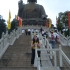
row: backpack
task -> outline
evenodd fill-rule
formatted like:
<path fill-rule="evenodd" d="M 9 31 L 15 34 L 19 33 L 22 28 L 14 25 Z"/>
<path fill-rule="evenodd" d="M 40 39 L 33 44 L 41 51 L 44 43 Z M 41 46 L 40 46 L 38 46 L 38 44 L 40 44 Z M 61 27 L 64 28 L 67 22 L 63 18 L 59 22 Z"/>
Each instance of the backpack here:
<path fill-rule="evenodd" d="M 57 43 L 58 41 L 59 43 L 59 37 L 57 35 L 55 39 Z"/>
<path fill-rule="evenodd" d="M 56 39 L 58 39 L 58 36 L 56 34 Z"/>
<path fill-rule="evenodd" d="M 51 38 L 52 40 L 55 39 L 53 34 L 52 33 Z"/>

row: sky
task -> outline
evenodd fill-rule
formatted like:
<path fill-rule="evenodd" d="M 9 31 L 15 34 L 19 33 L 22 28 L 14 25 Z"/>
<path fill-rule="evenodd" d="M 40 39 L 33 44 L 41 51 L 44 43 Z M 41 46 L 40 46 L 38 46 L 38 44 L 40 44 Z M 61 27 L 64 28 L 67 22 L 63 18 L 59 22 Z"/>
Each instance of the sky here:
<path fill-rule="evenodd" d="M 70 8 L 70 0 L 37 0 L 37 3 L 43 6 L 45 10 L 45 11 L 49 18 L 51 18 L 52 22 L 52 25 L 53 23 L 55 27 L 56 25 L 56 15 L 57 17 L 59 12 L 64 12 L 68 10 L 69 12 Z M 6 21 L 8 20 L 9 9 L 11 11 L 11 15 L 12 19 L 11 20 L 15 17 L 16 14 L 17 16 L 18 10 L 18 1 L 20 0 L 0 0 L 0 16 L 1 14 Z M 22 2 L 26 4 L 27 2 L 27 0 L 22 0 L 24 1 Z"/>

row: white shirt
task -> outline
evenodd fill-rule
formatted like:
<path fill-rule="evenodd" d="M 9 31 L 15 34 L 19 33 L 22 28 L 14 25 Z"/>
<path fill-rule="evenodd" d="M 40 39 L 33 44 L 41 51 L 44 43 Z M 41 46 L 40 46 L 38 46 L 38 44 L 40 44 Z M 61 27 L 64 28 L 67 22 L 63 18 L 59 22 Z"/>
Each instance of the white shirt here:
<path fill-rule="evenodd" d="M 42 34 L 44 34 L 44 31 L 42 31 Z"/>
<path fill-rule="evenodd" d="M 22 30 L 22 33 L 26 32 L 24 31 L 26 30 Z"/>
<path fill-rule="evenodd" d="M 29 28 L 28 31 L 31 31 Z"/>
<path fill-rule="evenodd" d="M 55 32 L 53 33 L 55 38 L 56 38 L 56 35 L 59 39 L 59 35 Z"/>

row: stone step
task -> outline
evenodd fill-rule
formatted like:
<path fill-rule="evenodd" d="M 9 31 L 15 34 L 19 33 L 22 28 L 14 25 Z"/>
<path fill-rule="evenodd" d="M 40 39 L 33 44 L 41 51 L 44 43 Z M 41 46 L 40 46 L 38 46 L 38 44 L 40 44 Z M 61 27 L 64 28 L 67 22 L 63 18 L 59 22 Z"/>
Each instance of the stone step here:
<path fill-rule="evenodd" d="M 21 67 L 22 66 L 26 67 L 27 66 L 31 66 L 31 61 L 29 60 L 24 60 L 26 61 L 22 60 L 2 60 L 4 61 L 0 61 L 0 67 L 5 66 L 17 66 Z"/>
<path fill-rule="evenodd" d="M 0 67 L 0 70 L 37 70 L 37 68 L 33 67 Z"/>
<path fill-rule="evenodd" d="M 24 53 L 16 53 L 10 54 L 8 53 L 4 54 L 5 55 L 1 58 L 3 59 L 14 59 L 12 58 L 17 59 L 17 58 L 24 59 L 30 59 L 31 57 L 31 53 L 26 53 L 28 52 Z"/>
<path fill-rule="evenodd" d="M 70 67 L 60 67 L 61 70 L 70 70 Z"/>
<path fill-rule="evenodd" d="M 41 67 L 41 70 L 60 70 L 60 68 L 58 67 Z"/>

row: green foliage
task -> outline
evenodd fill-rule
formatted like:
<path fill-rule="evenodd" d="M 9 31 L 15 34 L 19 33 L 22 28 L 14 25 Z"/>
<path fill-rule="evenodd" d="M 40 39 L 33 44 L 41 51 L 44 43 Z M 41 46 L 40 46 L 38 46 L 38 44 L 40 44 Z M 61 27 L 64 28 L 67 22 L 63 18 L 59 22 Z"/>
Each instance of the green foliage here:
<path fill-rule="evenodd" d="M 57 29 L 62 32 L 62 29 L 68 29 L 68 12 L 70 11 L 66 11 L 64 12 L 60 12 L 58 18 L 58 20 Z M 68 35 L 69 32 L 67 30 L 65 33 L 65 36 Z"/>
<path fill-rule="evenodd" d="M 17 29 L 18 25 L 18 21 L 14 19 L 11 23 L 11 31 L 15 29 Z"/>
<path fill-rule="evenodd" d="M 12 31 L 13 30 L 15 29 L 16 30 L 18 26 L 18 21 L 15 19 L 13 19 L 11 23 L 11 29 L 8 29 L 8 33 L 9 35 Z"/>
<path fill-rule="evenodd" d="M 11 24 L 11 30 L 14 30 L 15 28 L 15 21 L 12 21 Z"/>
<path fill-rule="evenodd" d="M 5 21 L 0 14 L 0 39 L 2 35 L 2 32 L 6 33 L 6 26 Z"/>
<path fill-rule="evenodd" d="M 60 31 L 62 28 L 62 26 L 60 22 L 57 26 L 58 31 Z"/>
<path fill-rule="evenodd" d="M 69 30 L 68 30 L 66 31 L 65 32 L 65 36 L 67 36 L 68 35 L 69 37 Z"/>
<path fill-rule="evenodd" d="M 60 24 L 60 19 L 58 17 L 58 22 L 57 27 L 58 31 L 62 30 L 62 27 L 63 29 L 61 22 Z"/>
<path fill-rule="evenodd" d="M 64 34 L 67 38 L 67 35 L 70 36 L 69 33 L 70 30 L 69 29 L 66 31 L 64 31 Z"/>

